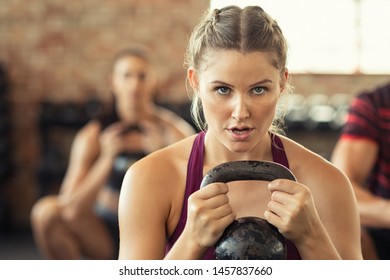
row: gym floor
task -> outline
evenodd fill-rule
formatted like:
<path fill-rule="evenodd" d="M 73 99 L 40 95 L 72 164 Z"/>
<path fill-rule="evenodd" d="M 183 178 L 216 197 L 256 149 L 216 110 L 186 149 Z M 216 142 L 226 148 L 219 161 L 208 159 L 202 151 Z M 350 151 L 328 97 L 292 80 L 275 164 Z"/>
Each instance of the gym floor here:
<path fill-rule="evenodd" d="M 41 260 L 43 259 L 39 252 L 37 251 L 32 235 L 30 231 L 20 231 L 16 232 L 10 232 L 0 233 L 0 260 Z"/>

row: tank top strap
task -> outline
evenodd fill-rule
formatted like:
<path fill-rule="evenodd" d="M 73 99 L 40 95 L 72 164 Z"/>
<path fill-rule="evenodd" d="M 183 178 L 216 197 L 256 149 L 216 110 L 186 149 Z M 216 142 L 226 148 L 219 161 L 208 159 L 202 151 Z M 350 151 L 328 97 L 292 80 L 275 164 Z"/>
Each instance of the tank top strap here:
<path fill-rule="evenodd" d="M 203 169 L 204 147 L 204 138 L 205 134 L 204 132 L 200 132 L 195 139 L 191 152 L 188 163 L 187 168 L 187 175 L 186 182 L 185 199 L 183 206 L 185 207 L 182 209 L 187 209 L 187 201 L 189 196 L 200 188 L 201 181 L 203 178 Z M 185 219 L 186 221 L 187 212 L 183 211 L 185 214 Z"/>
<path fill-rule="evenodd" d="M 289 168 L 289 164 L 287 156 L 285 152 L 283 144 L 279 136 L 273 133 L 270 133 L 271 140 L 272 144 L 271 147 L 273 159 L 273 161 L 282 165 L 286 167 L 287 168 Z M 287 259 L 297 260 L 301 259 L 299 252 L 295 246 L 290 240 L 286 239 L 287 255 Z"/>
<path fill-rule="evenodd" d="M 287 168 L 289 168 L 289 164 L 284 148 L 283 144 L 279 136 L 273 133 L 270 133 L 271 141 L 272 142 L 271 147 L 273 159 L 273 161 L 282 165 L 286 167 Z"/>
<path fill-rule="evenodd" d="M 166 251 L 170 249 L 179 237 L 184 229 L 186 223 L 187 217 L 188 199 L 191 194 L 199 189 L 203 175 L 203 168 L 204 146 L 204 139 L 205 133 L 201 131 L 196 137 L 194 141 L 187 166 L 187 172 L 185 193 L 184 197 L 183 206 L 180 217 L 179 222 L 172 235 L 168 241 Z"/>

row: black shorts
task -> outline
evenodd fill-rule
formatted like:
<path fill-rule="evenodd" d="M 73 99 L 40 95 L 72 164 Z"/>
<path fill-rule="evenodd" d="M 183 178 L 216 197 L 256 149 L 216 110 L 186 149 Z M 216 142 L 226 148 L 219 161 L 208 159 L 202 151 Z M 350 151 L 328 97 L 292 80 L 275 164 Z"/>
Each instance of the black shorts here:
<path fill-rule="evenodd" d="M 112 259 L 118 259 L 119 253 L 119 232 L 118 215 L 96 204 L 95 208 L 95 212 L 98 217 L 100 217 L 106 226 L 110 233 L 114 248 L 114 253 L 112 257 Z"/>
<path fill-rule="evenodd" d="M 384 260 L 390 260 L 390 229 L 389 229 L 368 228 L 367 230 L 369 234 L 372 238 L 374 242 L 377 251 L 378 257 L 379 259 Z"/>

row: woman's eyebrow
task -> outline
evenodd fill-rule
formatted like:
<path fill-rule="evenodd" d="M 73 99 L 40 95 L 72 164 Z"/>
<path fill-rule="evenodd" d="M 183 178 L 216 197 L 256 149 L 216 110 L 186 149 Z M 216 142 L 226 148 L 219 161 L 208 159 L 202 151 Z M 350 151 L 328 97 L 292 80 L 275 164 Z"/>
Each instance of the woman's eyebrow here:
<path fill-rule="evenodd" d="M 269 83 L 273 83 L 273 81 L 269 79 L 265 79 L 261 80 L 249 86 L 249 87 L 253 87 L 257 85 Z M 217 84 L 224 85 L 230 87 L 234 87 L 234 86 L 228 83 L 222 81 L 216 80 L 209 82 L 212 84 Z"/>
<path fill-rule="evenodd" d="M 265 80 L 262 80 L 251 85 L 249 86 L 252 87 L 253 87 L 257 85 L 269 83 L 273 83 L 273 81 L 268 79 L 263 79 Z"/>
<path fill-rule="evenodd" d="M 234 86 L 230 84 L 222 81 L 216 80 L 209 82 L 212 84 L 221 84 L 227 86 L 232 87 Z"/>

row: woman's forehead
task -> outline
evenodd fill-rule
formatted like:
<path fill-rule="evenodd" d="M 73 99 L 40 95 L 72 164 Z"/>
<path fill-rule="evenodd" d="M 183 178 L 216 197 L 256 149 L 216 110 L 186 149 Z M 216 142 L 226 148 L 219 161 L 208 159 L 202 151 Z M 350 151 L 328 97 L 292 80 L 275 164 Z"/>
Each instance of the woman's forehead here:
<path fill-rule="evenodd" d="M 136 56 L 126 56 L 117 60 L 114 66 L 114 70 L 125 70 L 129 68 L 149 68 L 149 63 L 144 59 L 140 57 Z"/>
<path fill-rule="evenodd" d="M 275 66 L 275 61 L 276 55 L 271 52 L 262 52 L 258 51 L 246 53 L 241 52 L 234 50 L 210 50 L 205 56 L 202 62 L 201 68 L 201 72 L 206 72 L 210 75 L 210 72 L 215 72 L 221 74 L 233 74 L 243 72 L 274 72 L 278 73 L 279 71 Z"/>

